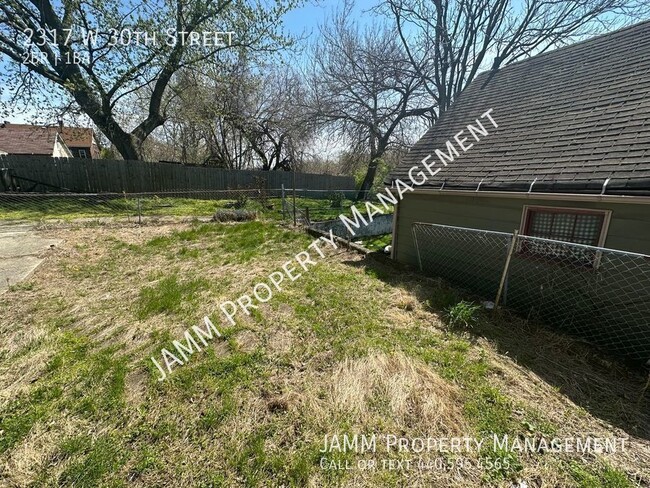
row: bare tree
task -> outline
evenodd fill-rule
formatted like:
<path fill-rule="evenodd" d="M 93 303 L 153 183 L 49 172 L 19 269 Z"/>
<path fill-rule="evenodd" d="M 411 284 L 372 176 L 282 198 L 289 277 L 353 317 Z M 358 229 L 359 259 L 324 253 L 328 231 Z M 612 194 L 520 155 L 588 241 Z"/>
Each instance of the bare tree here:
<path fill-rule="evenodd" d="M 66 103 L 81 108 L 126 159 L 140 159 L 143 141 L 157 128 L 163 125 L 167 119 L 166 106 L 170 99 L 169 87 L 178 72 L 204 62 L 218 60 L 237 50 L 272 50 L 283 44 L 284 40 L 277 32 L 278 19 L 294 4 L 294 0 L 281 0 L 270 9 L 265 4 L 243 0 L 186 0 L 151 2 L 144 0 L 73 0 L 54 3 L 50 0 L 4 0 L 0 6 L 0 53 L 8 63 L 9 69 L 0 75 L 12 96 L 8 104 L 10 111 L 20 99 L 32 106 L 51 101 L 52 88 L 58 88 Z M 147 93 L 147 110 L 129 127 L 119 119 L 120 107 L 128 106 L 134 93 Z M 219 36 L 216 32 L 233 32 Z"/>
<path fill-rule="evenodd" d="M 229 70 L 211 74 L 185 73 L 172 88 L 178 95 L 170 109 L 171 119 L 164 132 L 164 137 L 172 147 L 188 147 L 183 151 L 172 151 L 181 161 L 215 165 L 231 169 L 258 168 L 264 170 L 291 170 L 301 165 L 314 130 L 301 107 L 304 106 L 304 88 L 300 78 L 285 66 L 260 65 L 242 61 Z"/>
<path fill-rule="evenodd" d="M 647 15 L 649 11 L 647 0 L 525 0 L 519 3 L 508 0 L 385 0 L 379 10 L 385 12 L 393 19 L 402 46 L 407 54 L 410 65 L 420 78 L 435 107 L 434 117 L 441 115 L 450 105 L 459 93 L 484 69 L 496 70 L 502 66 L 597 33 L 609 30 Z"/>
<path fill-rule="evenodd" d="M 396 32 L 385 24 L 375 23 L 363 29 L 351 20 L 350 9 L 349 4 L 336 15 L 331 23 L 321 27 L 321 36 L 313 54 L 313 64 L 310 76 L 312 89 L 311 104 L 314 117 L 333 135 L 345 141 L 354 153 L 368 153 L 367 171 L 357 195 L 357 199 L 365 199 L 373 184 L 381 158 L 390 146 L 408 142 L 409 125 L 420 122 L 430 116 L 433 108 L 424 97 L 423 81 L 412 68 L 406 53 L 396 37 Z"/>
<path fill-rule="evenodd" d="M 258 87 L 247 110 L 243 110 L 232 114 L 231 122 L 243 132 L 256 155 L 262 170 L 291 170 L 300 165 L 306 151 L 306 147 L 314 133 L 314 128 L 302 109 L 305 104 L 305 90 L 302 80 L 288 66 L 275 66 L 265 68 L 266 74 L 258 77 Z"/>
<path fill-rule="evenodd" d="M 216 166 L 229 169 L 245 169 L 253 166 L 252 149 L 241 132 L 230 122 L 231 114 L 240 112 L 249 102 L 255 87 L 252 83 L 252 75 L 246 61 L 240 60 L 223 67 L 219 70 L 185 71 L 177 76 L 169 88 L 174 95 L 167 108 L 168 122 L 158 130 L 155 136 L 166 144 L 169 149 L 166 159 L 188 163 Z"/>

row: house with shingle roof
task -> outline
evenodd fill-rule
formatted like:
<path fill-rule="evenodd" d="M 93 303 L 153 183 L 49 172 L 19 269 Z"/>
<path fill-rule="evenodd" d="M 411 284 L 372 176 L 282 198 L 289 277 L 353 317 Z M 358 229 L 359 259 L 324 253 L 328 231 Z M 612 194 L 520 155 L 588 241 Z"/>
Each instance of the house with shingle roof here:
<path fill-rule="evenodd" d="M 99 158 L 100 152 L 100 147 L 97 141 L 96 132 L 91 128 L 63 126 L 60 131 L 60 135 L 63 140 L 72 153 L 73 157 L 84 158 L 90 158 L 95 159 Z"/>
<path fill-rule="evenodd" d="M 0 154 L 21 155 L 43 155 L 55 157 L 64 157 L 99 158 L 99 149 L 94 132 L 91 128 L 67 127 L 61 124 L 49 126 L 44 126 L 3 122 L 0 126 Z"/>
<path fill-rule="evenodd" d="M 398 180 L 409 182 L 409 170 L 439 150 L 451 155 L 453 160 L 439 161 L 440 170 L 423 184 L 406 193 L 395 209 L 392 256 L 400 262 L 418 264 L 412 229 L 413 223 L 422 222 L 513 233 L 515 229 L 527 235 L 650 254 L 650 20 L 632 26 L 533 57 L 478 76 L 460 95 L 453 105 L 415 145 L 385 181 L 389 185 Z M 487 136 L 473 139 L 466 128 L 489 109 L 497 127 L 486 123 Z M 456 136 L 463 130 L 460 141 L 472 146 L 465 151 L 459 148 Z M 449 140 L 458 154 L 449 150 Z"/>

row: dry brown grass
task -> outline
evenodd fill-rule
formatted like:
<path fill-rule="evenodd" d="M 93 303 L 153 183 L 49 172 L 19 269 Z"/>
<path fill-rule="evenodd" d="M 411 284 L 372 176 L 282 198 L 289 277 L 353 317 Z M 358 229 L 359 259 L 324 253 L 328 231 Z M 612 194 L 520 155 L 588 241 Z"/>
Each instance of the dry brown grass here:
<path fill-rule="evenodd" d="M 646 485 L 650 485 L 650 441 L 644 436 L 647 431 L 647 416 L 650 412 L 641 408 L 632 401 L 641 393 L 628 382 L 616 384 L 610 383 L 606 391 L 602 390 L 604 377 L 595 373 L 586 363 L 582 363 L 582 368 L 564 381 L 560 393 L 555 383 L 550 383 L 537 373 L 497 353 L 493 347 L 488 347 L 495 370 L 493 381 L 521 404 L 543 412 L 545 417 L 554 422 L 558 427 L 557 436 L 561 438 L 567 437 L 571 438 L 589 436 L 603 438 L 616 437 L 626 439 L 626 449 L 604 454 L 603 457 L 611 464 L 617 467 Z M 620 391 L 628 391 L 629 395 L 628 401 L 630 420 L 635 424 L 640 421 L 640 435 L 635 435 L 630 429 L 626 430 L 602 419 L 587 410 L 591 405 L 582 406 L 571 399 L 595 398 L 594 391 L 599 391 L 613 403 L 618 401 L 615 396 Z M 557 367 L 555 375 L 562 375 L 561 370 Z M 643 398 L 641 405 L 647 404 L 648 398 Z M 549 359 L 551 365 L 556 361 Z M 563 342 L 568 339 L 556 339 Z"/>
<path fill-rule="evenodd" d="M 445 377 L 436 356 L 418 356 L 407 347 L 424 337 L 435 339 L 444 353 L 447 342 L 469 344 L 458 364 L 490 363 L 485 382 L 503 392 L 513 404 L 512 418 L 523 419 L 529 409 L 540 411 L 544 421 L 555 424 L 559 435 L 629 436 L 632 429 L 590 404 L 588 400 L 603 401 L 612 390 L 621 406 L 632 405 L 636 385 L 627 369 L 599 367 L 567 350 L 564 341 L 542 332 L 510 329 L 506 343 L 501 336 L 462 334 L 449 337 L 435 312 L 425 305 L 423 297 L 436 293 L 435 283 L 400 270 L 383 269 L 388 278 L 383 281 L 367 276 L 373 261 L 343 250 L 332 255 L 320 277 L 333 276 L 332 283 L 316 283 L 316 292 L 306 293 L 311 278 L 299 281 L 260 309 L 260 317 L 245 317 L 229 341 L 216 342 L 214 365 L 221 366 L 220 359 L 247 359 L 260 352 L 260 358 L 241 385 L 224 384 L 225 377 L 200 369 L 208 355 L 193 357 L 186 376 L 197 380 L 190 386 L 172 384 L 156 385 L 143 365 L 159 333 L 178 339 L 190 324 L 188 317 L 217 316 L 220 300 L 232 300 L 287 259 L 281 254 L 241 263 L 217 264 L 215 252 L 201 252 L 190 260 L 171 257 L 164 251 L 135 255 L 126 248 L 116 253 L 108 238 L 139 247 L 153 238 L 192 227 L 188 222 L 139 227 L 113 224 L 105 227 L 48 227 L 42 232 L 65 241 L 30 279 L 31 289 L 11 292 L 0 330 L 3 340 L 0 379 L 2 406 L 34 389 L 45 374 L 45 365 L 57 351 L 59 332 L 82 333 L 90 338 L 95 349 L 114 345 L 116 356 L 128 358 L 128 370 L 124 383 L 125 407 L 115 416 L 94 422 L 67 414 L 36 422 L 27 435 L 1 458 L 0 479 L 12 486 L 26 486 L 44 472 L 49 486 L 56 486 L 58 477 L 78 458 L 63 459 L 59 453 L 61 440 L 80 435 L 116 434 L 132 457 L 109 478 L 134 486 L 194 486 L 207 483 L 206 472 L 221 477 L 222 486 L 243 486 L 256 456 L 240 462 L 235 455 L 250 450 L 257 436 L 262 435 L 264 454 L 281 458 L 280 466 L 305 458 L 313 468 L 313 456 L 325 433 L 358 432 L 395 432 L 407 437 L 468 435 L 474 425 L 463 409 L 473 386 Z M 484 473 L 477 466 L 456 472 L 356 472 L 337 478 L 315 467 L 302 486 L 461 486 L 478 485 L 510 486 L 514 480 L 482 481 Z M 183 278 L 204 278 L 215 286 L 198 292 L 198 309 L 184 308 L 177 314 L 135 318 L 133 309 L 141 287 L 154 286 L 171 269 Z M 645 399 L 629 417 L 641 427 L 631 437 L 629 450 L 606 458 L 611 465 L 648 483 L 649 445 L 644 423 Z M 562 462 L 570 456 L 522 457 L 523 469 L 517 476 L 533 486 L 575 486 L 574 481 L 564 470 Z M 367 322 L 368 338 L 363 330 L 350 338 L 351 344 L 368 339 L 367 349 L 346 356 L 346 345 L 333 342 L 355 324 L 345 321 L 347 313 Z M 362 307 L 348 311 L 336 302 L 354 293 L 365 299 L 369 310 L 364 316 Z M 186 249 L 204 251 L 219 235 L 182 244 Z M 152 448 L 156 467 L 141 469 L 139 456 Z M 397 331 L 392 350 L 376 348 L 379 338 Z M 535 348 L 535 360 L 518 360 L 515 351 Z M 207 415 L 226 407 L 230 409 L 206 428 Z M 263 471 L 257 486 L 275 486 L 273 476 Z M 333 307 L 322 306 L 322 298 L 333 295 Z M 339 276 L 350 276 L 355 280 L 339 286 Z M 317 321 L 302 317 L 317 308 Z M 319 329 L 317 322 L 331 326 L 335 332 Z M 237 364 L 228 366 L 228 374 L 238 374 Z M 595 459 L 578 460 L 591 466 Z M 228 277 L 227 287 L 217 285 Z M 571 358 L 571 367 L 560 363 Z M 505 322 L 504 329 L 517 323 Z"/>
<path fill-rule="evenodd" d="M 379 401 L 387 405 L 386 413 L 399 429 L 421 432 L 434 437 L 447 436 L 459 436 L 468 430 L 460 407 L 461 403 L 458 389 L 438 376 L 428 365 L 402 354 L 371 354 L 366 357 L 354 360 L 345 360 L 335 368 L 332 376 L 330 396 L 325 403 L 342 412 L 352 421 L 364 424 L 368 417 L 378 413 L 371 405 Z"/>
<path fill-rule="evenodd" d="M 22 442 L 2 460 L 1 466 L 4 475 L 10 474 L 5 480 L 8 486 L 20 488 L 32 485 L 42 471 L 48 467 L 55 466 L 57 472 L 62 472 L 67 463 L 61 462 L 57 459 L 58 450 L 61 440 L 78 435 L 95 435 L 95 426 L 88 422 L 70 415 L 64 415 L 51 422 L 37 424 L 30 432 L 26 439 Z"/>

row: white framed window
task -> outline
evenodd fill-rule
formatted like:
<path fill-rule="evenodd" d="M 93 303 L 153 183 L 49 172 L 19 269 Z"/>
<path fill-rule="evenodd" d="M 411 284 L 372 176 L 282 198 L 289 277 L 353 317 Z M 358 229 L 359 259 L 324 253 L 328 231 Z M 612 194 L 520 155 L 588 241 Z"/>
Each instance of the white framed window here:
<path fill-rule="evenodd" d="M 79 157 L 83 158 L 87 158 L 87 154 L 85 149 L 78 149 Z"/>

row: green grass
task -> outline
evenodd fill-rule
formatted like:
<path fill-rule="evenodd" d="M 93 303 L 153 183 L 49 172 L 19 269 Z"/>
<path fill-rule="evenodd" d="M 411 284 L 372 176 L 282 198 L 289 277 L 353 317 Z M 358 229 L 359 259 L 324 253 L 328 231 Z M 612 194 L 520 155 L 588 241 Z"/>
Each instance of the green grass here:
<path fill-rule="evenodd" d="M 37 422 L 44 422 L 65 412 L 97 420 L 122 409 L 124 405 L 124 383 L 127 367 L 124 358 L 116 357 L 114 348 L 95 349 L 87 337 L 69 332 L 58 334 L 53 332 L 58 349 L 56 354 L 51 357 L 46 366 L 45 374 L 28 394 L 14 399 L 0 415 L 0 430 L 4 433 L 0 439 L 0 453 L 12 448 L 16 443 L 23 439 Z"/>
<path fill-rule="evenodd" d="M 607 464 L 592 466 L 586 466 L 574 461 L 569 464 L 569 472 L 580 488 L 632 488 L 638 486 L 630 481 L 624 473 L 613 468 Z"/>
<path fill-rule="evenodd" d="M 175 273 L 170 276 L 162 277 L 158 282 L 151 286 L 145 286 L 140 290 L 136 316 L 140 319 L 145 319 L 151 316 L 164 313 L 169 314 L 179 312 L 185 304 L 193 304 L 197 296 L 198 292 L 208 287 L 208 282 L 203 279 L 197 279 L 181 281 Z"/>
<path fill-rule="evenodd" d="M 100 196 L 81 197 L 72 195 L 63 194 L 58 196 L 41 196 L 33 197 L 21 195 L 12 199 L 4 199 L 0 207 L 0 220 L 46 220 L 53 219 L 70 220 L 83 218 L 106 217 L 131 217 L 136 218 L 139 214 L 145 217 L 150 216 L 173 216 L 204 217 L 211 216 L 216 209 L 225 208 L 233 204 L 234 200 L 219 200 L 194 198 L 154 197 L 140 198 L 128 197 L 108 198 Z M 275 217 L 279 216 L 279 209 L 271 210 L 264 208 L 255 200 L 249 200 L 245 208 L 265 213 L 270 216 Z"/>
<path fill-rule="evenodd" d="M 344 199 L 334 205 L 331 199 L 323 198 L 324 199 L 307 198 L 300 196 L 296 196 L 296 208 L 304 212 L 309 208 L 309 216 L 312 221 L 319 221 L 335 219 L 342 213 L 348 215 L 350 206 L 354 204 L 353 200 Z M 271 199 L 271 201 L 277 208 L 281 210 L 281 199 Z M 289 191 L 286 198 L 290 204 L 293 204 L 293 198 Z M 291 214 L 287 217 L 291 218 Z"/>
<path fill-rule="evenodd" d="M 137 219 L 139 215 L 143 217 L 163 216 L 192 217 L 209 217 L 218 209 L 232 208 L 237 201 L 233 199 L 202 199 L 199 194 L 196 198 L 166 197 L 134 197 L 127 194 L 123 197 L 109 198 L 101 195 L 82 197 L 71 194 L 61 194 L 56 196 L 36 196 L 22 195 L 4 199 L 0 206 L 0 220 L 47 220 L 54 219 L 68 221 L 76 219 L 110 217 L 126 217 Z M 309 209 L 310 220 L 315 221 L 336 219 L 341 214 L 350 215 L 350 206 L 356 203 L 347 199 L 335 202 L 328 198 L 310 198 L 296 196 L 296 207 L 303 212 Z M 266 218 L 278 220 L 282 218 L 282 204 L 280 198 L 269 198 L 264 202 L 256 198 L 246 198 L 243 209 L 254 211 Z M 287 192 L 287 201 L 293 204 L 293 197 Z M 357 207 L 364 212 L 363 203 L 357 203 Z M 288 221 L 293 217 L 289 214 L 285 214 Z"/>
<path fill-rule="evenodd" d="M 368 237 L 362 237 L 357 240 L 362 241 L 362 245 L 366 248 L 372 251 L 378 251 L 383 252 L 386 246 L 390 245 L 392 241 L 392 234 L 386 234 L 384 235 Z"/>
<path fill-rule="evenodd" d="M 70 220 L 82 218 L 105 217 L 132 217 L 137 218 L 139 214 L 143 216 L 186 216 L 205 217 L 210 216 L 218 209 L 231 208 L 236 201 L 232 199 L 217 200 L 213 199 L 166 197 L 146 197 L 138 198 L 129 196 L 113 198 L 98 196 L 81 197 L 70 194 L 63 194 L 55 196 L 36 196 L 22 195 L 4 199 L 0 207 L 0 220 L 44 220 L 53 219 Z M 332 207 L 330 200 L 297 197 L 296 206 L 302 210 L 309 207 L 313 220 L 324 220 L 337 218 L 340 213 L 347 213 L 353 201 L 343 200 L 340 207 Z M 243 208 L 257 212 L 269 218 L 279 219 L 282 215 L 281 198 L 269 198 L 265 207 L 258 199 L 248 198 Z"/>
<path fill-rule="evenodd" d="M 337 219 L 342 214 L 351 217 L 352 214 L 350 210 L 351 206 L 355 205 L 362 214 L 365 214 L 366 208 L 363 202 L 355 202 L 349 199 L 343 199 L 339 205 L 334 205 L 330 199 L 319 199 L 298 197 L 296 200 L 296 207 L 304 212 L 309 208 L 309 216 L 311 221 L 320 221 Z M 276 203 L 277 208 L 281 209 L 281 199 L 273 199 L 272 202 Z M 381 203 L 372 202 L 381 209 L 385 210 Z M 394 210 L 392 204 L 386 212 L 391 214 Z M 288 200 L 291 204 L 293 201 L 291 195 L 288 195 Z M 387 237 L 384 236 L 383 241 L 387 238 L 389 242 L 386 245 L 390 243 L 390 235 Z"/>
<path fill-rule="evenodd" d="M 44 196 L 33 197 L 21 195 L 10 199 L 4 199 L 0 208 L 0 219 L 20 219 L 37 220 L 55 218 L 66 219 L 115 215 L 124 216 L 137 214 L 137 200 L 124 199 L 120 198 L 109 200 L 87 197 L 68 196 L 64 195 L 48 197 Z"/>
<path fill-rule="evenodd" d="M 328 258 L 279 292 L 266 304 L 231 327 L 221 320 L 218 303 L 236 298 L 307 246 L 314 238 L 270 222 L 192 224 L 138 241 L 101 227 L 74 246 L 75 229 L 68 237 L 73 254 L 52 258 L 50 275 L 35 274 L 31 280 L 6 292 L 8 309 L 0 318 L 0 330 L 12 331 L 28 317 L 30 330 L 45 329 L 45 335 L 13 352 L 0 354 L 0 377 L 7 385 L 11 380 L 26 383 L 0 413 L 0 457 L 20 456 L 22 444 L 41 445 L 29 437 L 45 430 L 51 438 L 44 461 L 34 461 L 33 473 L 13 484 L 44 486 L 295 486 L 404 486 L 436 483 L 413 473 L 378 471 L 361 478 L 358 472 L 321 471 L 319 450 L 324 434 L 384 432 L 416 437 L 436 428 L 420 418 L 416 405 L 407 402 L 404 421 L 395 416 L 389 390 L 393 376 L 388 373 L 361 416 L 333 404 L 334 374 L 346 365 L 375 356 L 402 355 L 435 375 L 456 392 L 451 406 L 462 418 L 470 437 L 553 435 L 567 427 L 565 418 L 544 410 L 545 403 L 530 405 L 495 379 L 507 377 L 501 366 L 511 361 L 504 355 L 496 366 L 493 354 L 464 330 L 449 330 L 440 320 L 445 309 L 464 300 L 460 292 L 388 268 L 374 267 L 348 253 Z M 149 359 L 181 337 L 177 332 L 197 323 L 207 313 L 223 335 L 174 370 L 165 382 L 157 382 L 158 373 Z M 566 456 L 550 463 L 560 486 L 625 488 L 632 485 L 619 466 Z M 466 485 L 509 486 L 526 473 L 534 473 L 541 458 L 522 454 L 485 450 L 478 455 L 487 465 L 468 477 Z M 30 375 L 5 376 L 15 360 L 32 368 L 44 365 L 33 382 Z M 351 453 L 333 453 L 330 459 L 355 462 L 362 456 Z M 580 428 L 597 425 L 584 416 Z M 475 316 L 481 323 L 487 319 L 481 312 Z"/>
<path fill-rule="evenodd" d="M 95 440 L 86 436 L 65 441 L 60 448 L 65 457 L 73 457 L 73 462 L 62 473 L 58 481 L 61 486 L 95 487 L 102 478 L 120 468 L 128 460 L 129 454 L 120 444 L 119 439 L 108 436 L 103 436 Z"/>
<path fill-rule="evenodd" d="M 9 286 L 10 291 L 28 291 L 33 290 L 34 284 L 29 282 L 20 282 Z"/>

